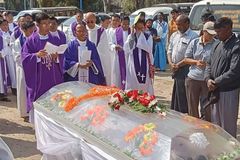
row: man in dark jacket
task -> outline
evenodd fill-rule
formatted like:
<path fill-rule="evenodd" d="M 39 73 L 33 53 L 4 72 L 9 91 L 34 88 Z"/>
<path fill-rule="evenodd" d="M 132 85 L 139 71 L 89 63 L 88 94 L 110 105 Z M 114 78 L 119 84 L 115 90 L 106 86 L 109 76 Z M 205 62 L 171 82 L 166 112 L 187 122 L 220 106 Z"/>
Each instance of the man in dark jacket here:
<path fill-rule="evenodd" d="M 240 78 L 240 42 L 238 38 L 232 32 L 232 27 L 233 23 L 232 20 L 226 17 L 222 17 L 216 21 L 214 27 L 218 37 L 220 41 L 213 47 L 211 57 L 209 62 L 207 71 L 206 75 L 206 79 L 209 90 L 219 94 L 219 98 L 218 102 L 214 104 L 212 112 L 212 122 L 220 126 L 233 136 L 236 137 L 237 123 L 238 112 L 239 100 L 239 90 L 240 82 L 239 84 Z"/>

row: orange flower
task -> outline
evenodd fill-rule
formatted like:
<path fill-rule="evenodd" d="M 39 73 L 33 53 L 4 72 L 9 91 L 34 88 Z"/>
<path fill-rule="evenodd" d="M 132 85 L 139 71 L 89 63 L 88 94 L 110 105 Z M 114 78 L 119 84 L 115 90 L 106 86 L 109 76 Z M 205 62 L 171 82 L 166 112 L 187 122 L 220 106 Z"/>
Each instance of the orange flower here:
<path fill-rule="evenodd" d="M 125 137 L 124 138 L 125 141 L 128 142 L 133 139 L 135 138 L 135 133 L 133 131 L 129 131 Z"/>
<path fill-rule="evenodd" d="M 69 99 L 69 100 L 65 107 L 65 111 L 68 112 L 78 105 L 80 103 L 84 101 L 86 101 L 92 98 L 106 96 L 108 96 L 114 93 L 119 91 L 120 89 L 115 87 L 103 86 L 97 86 L 90 88 L 88 93 L 85 94 L 78 97 L 79 98 L 74 98 L 74 101 L 73 98 Z"/>
<path fill-rule="evenodd" d="M 151 140 L 151 144 L 154 145 L 156 144 L 158 140 L 158 136 L 157 132 L 153 132 L 152 135 Z"/>
<path fill-rule="evenodd" d="M 152 148 L 153 146 L 146 143 L 141 143 L 139 147 L 139 150 L 142 155 L 145 156 L 151 155 L 153 151 Z"/>
<path fill-rule="evenodd" d="M 77 99 L 74 97 L 70 98 L 69 100 L 64 107 L 65 111 L 68 112 L 72 110 L 77 104 Z"/>
<path fill-rule="evenodd" d="M 136 134 L 138 134 L 144 131 L 144 126 L 140 125 L 140 126 L 134 128 L 132 131 L 133 132 Z"/>

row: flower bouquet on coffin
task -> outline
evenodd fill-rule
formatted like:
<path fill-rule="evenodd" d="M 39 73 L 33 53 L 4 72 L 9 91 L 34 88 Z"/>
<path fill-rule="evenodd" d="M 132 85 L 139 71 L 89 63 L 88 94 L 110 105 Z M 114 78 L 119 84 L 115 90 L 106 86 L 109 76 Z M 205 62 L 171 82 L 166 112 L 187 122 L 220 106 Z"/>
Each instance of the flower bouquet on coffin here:
<path fill-rule="evenodd" d="M 121 105 L 127 104 L 131 109 L 144 113 L 158 113 L 163 116 L 165 116 L 166 115 L 167 107 L 161 104 L 159 104 L 155 96 L 150 94 L 146 92 L 135 90 L 125 90 L 127 91 L 120 90 L 112 95 L 109 102 L 109 106 L 113 109 L 111 110 L 119 110 Z"/>
<path fill-rule="evenodd" d="M 55 94 L 51 97 L 51 102 L 56 103 L 57 103 L 57 106 L 63 108 L 65 106 L 69 99 L 70 99 L 74 96 L 72 92 L 73 91 L 68 90 L 64 90 L 66 91 L 59 92 Z"/>
<path fill-rule="evenodd" d="M 87 126 L 91 125 L 92 126 L 99 126 L 103 124 L 109 115 L 109 111 L 108 113 L 107 108 L 106 106 L 98 106 L 100 105 L 93 107 L 85 111 L 84 114 L 80 116 L 80 120 Z"/>
<path fill-rule="evenodd" d="M 158 133 L 155 131 L 154 130 L 156 127 L 156 125 L 152 123 L 148 123 L 146 124 L 140 125 L 136 127 L 131 130 L 125 135 L 124 139 L 127 143 L 131 143 L 132 144 L 129 152 L 128 150 L 127 153 L 130 157 L 133 153 L 134 152 L 138 152 L 143 156 L 148 156 L 152 154 L 154 149 L 154 146 L 157 144 L 158 140 Z"/>

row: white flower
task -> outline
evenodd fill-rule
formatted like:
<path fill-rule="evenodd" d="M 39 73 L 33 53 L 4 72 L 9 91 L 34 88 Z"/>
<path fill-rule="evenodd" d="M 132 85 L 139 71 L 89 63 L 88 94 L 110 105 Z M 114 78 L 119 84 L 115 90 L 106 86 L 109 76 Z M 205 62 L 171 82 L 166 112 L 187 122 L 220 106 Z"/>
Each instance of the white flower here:
<path fill-rule="evenodd" d="M 158 114 L 165 117 L 166 116 L 166 112 L 161 112 Z"/>
<path fill-rule="evenodd" d="M 129 99 L 129 102 L 133 102 L 134 100 L 131 96 Z"/>
<path fill-rule="evenodd" d="M 114 103 L 118 103 L 119 101 L 118 97 L 111 96 L 110 101 L 109 99 L 109 103 L 112 103 L 110 104 Z"/>
<path fill-rule="evenodd" d="M 152 106 L 155 105 L 158 101 L 155 99 L 151 101 L 148 106 Z M 157 108 L 158 108 L 158 107 L 157 106 Z"/>
<path fill-rule="evenodd" d="M 208 140 L 207 139 L 203 133 L 197 132 L 199 133 L 193 133 L 193 134 L 189 136 L 189 141 L 190 139 L 191 143 L 202 149 L 205 149 L 209 144 Z"/>

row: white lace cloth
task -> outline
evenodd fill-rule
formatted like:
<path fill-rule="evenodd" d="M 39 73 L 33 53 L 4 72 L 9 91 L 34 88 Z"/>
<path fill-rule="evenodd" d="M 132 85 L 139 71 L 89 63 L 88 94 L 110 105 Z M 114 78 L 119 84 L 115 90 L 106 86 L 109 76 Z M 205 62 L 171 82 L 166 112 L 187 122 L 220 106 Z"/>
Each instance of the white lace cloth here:
<path fill-rule="evenodd" d="M 37 142 L 37 149 L 41 151 L 43 154 L 42 160 L 113 160 L 115 159 L 104 152 L 100 149 L 90 144 L 85 141 L 78 135 L 69 130 L 68 128 L 56 122 L 52 119 L 46 116 L 42 113 L 36 110 L 34 110 L 34 114 L 35 126 Z"/>

